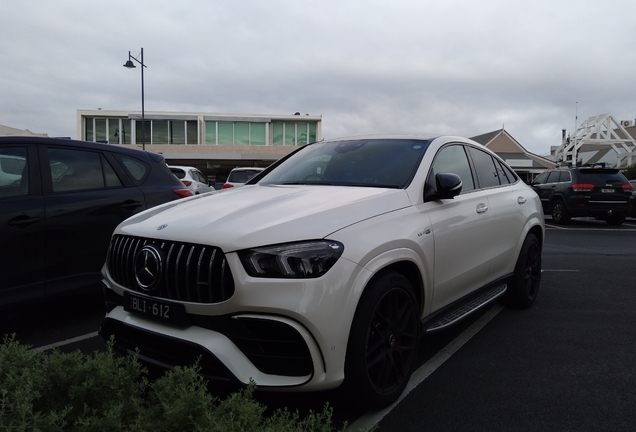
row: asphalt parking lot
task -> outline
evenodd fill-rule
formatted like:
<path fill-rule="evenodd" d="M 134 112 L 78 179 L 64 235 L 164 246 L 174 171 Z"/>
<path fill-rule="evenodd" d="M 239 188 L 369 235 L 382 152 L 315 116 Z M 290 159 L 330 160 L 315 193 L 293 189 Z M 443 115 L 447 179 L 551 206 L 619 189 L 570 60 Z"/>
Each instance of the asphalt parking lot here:
<path fill-rule="evenodd" d="M 636 419 L 636 363 L 633 347 L 636 342 L 636 219 L 629 219 L 619 228 L 591 219 L 577 219 L 567 226 L 554 226 L 548 218 L 540 297 L 531 309 L 519 311 L 505 308 L 497 304 L 449 331 L 423 339 L 418 370 L 414 375 L 414 388 L 392 409 L 374 413 L 365 413 L 352 410 L 327 393 L 313 395 L 263 394 L 258 398 L 271 407 L 287 407 L 293 411 L 321 410 L 326 401 L 333 405 L 336 424 L 347 421 L 352 431 L 378 424 L 379 430 L 423 431 L 496 430 L 532 431 L 543 430 L 566 431 L 609 431 L 634 430 Z M 95 334 L 102 316 L 100 296 L 87 296 L 74 302 L 57 302 L 3 313 L 0 318 L 0 332 L 15 333 L 18 340 L 35 348 L 56 346 L 65 351 L 79 349 L 86 353 L 104 349 L 104 344 Z"/>

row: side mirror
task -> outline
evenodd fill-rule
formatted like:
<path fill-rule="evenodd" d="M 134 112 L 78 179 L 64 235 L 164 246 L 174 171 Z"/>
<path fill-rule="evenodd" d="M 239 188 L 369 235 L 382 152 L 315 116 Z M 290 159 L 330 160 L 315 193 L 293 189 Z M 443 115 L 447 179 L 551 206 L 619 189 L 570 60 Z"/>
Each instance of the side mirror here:
<path fill-rule="evenodd" d="M 435 185 L 434 189 L 428 182 L 425 188 L 424 202 L 446 199 L 452 199 L 461 193 L 462 187 L 462 180 L 458 175 L 451 173 L 439 173 L 435 175 Z"/>

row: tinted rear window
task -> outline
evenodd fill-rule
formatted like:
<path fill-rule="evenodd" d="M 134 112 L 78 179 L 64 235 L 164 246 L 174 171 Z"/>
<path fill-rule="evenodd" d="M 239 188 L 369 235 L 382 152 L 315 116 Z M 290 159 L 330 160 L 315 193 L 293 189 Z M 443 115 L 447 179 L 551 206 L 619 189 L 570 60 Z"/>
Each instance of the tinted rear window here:
<path fill-rule="evenodd" d="M 259 170 L 242 170 L 240 171 L 232 171 L 228 177 L 228 181 L 234 183 L 246 183 L 250 179 L 260 172 Z"/>
<path fill-rule="evenodd" d="M 585 169 L 579 170 L 580 178 L 579 180 L 583 183 L 588 183 L 595 184 L 602 183 L 600 184 L 611 183 L 626 183 L 625 177 L 617 170 L 606 170 L 592 169 L 587 170 Z"/>
<path fill-rule="evenodd" d="M 181 169 L 177 168 L 170 168 L 171 172 L 179 179 L 183 179 L 185 176 L 185 171 Z"/>

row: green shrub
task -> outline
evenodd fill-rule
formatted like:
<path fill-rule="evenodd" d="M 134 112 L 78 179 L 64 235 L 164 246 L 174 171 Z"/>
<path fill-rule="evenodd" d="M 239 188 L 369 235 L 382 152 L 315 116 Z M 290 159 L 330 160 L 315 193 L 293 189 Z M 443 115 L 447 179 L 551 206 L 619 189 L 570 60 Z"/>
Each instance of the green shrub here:
<path fill-rule="evenodd" d="M 207 392 L 207 382 L 198 374 L 196 367 L 176 368 L 155 380 L 149 380 L 147 370 L 132 356 L 118 356 L 113 354 L 112 343 L 108 343 L 106 352 L 96 352 L 87 357 L 78 351 L 68 354 L 55 351 L 48 353 L 32 351 L 6 335 L 0 349 L 0 430 L 5 431 L 241 431 L 281 431 L 285 432 L 332 431 L 332 410 L 327 404 L 321 413 L 310 412 L 305 418 L 285 410 L 279 410 L 265 417 L 266 407 L 253 400 L 254 384 L 221 400 Z"/>

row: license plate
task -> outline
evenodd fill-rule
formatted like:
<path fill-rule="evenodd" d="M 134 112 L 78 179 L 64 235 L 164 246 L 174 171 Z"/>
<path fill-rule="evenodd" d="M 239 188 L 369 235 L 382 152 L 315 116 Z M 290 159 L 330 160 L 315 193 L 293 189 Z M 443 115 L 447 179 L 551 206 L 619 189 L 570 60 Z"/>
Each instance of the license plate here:
<path fill-rule="evenodd" d="M 187 322 L 187 317 L 184 305 L 178 303 L 174 303 L 141 296 L 125 291 L 124 294 L 124 309 L 129 312 L 137 314 L 178 325 L 185 325 Z"/>
<path fill-rule="evenodd" d="M 614 189 L 601 189 L 601 192 L 604 193 L 614 193 Z"/>

